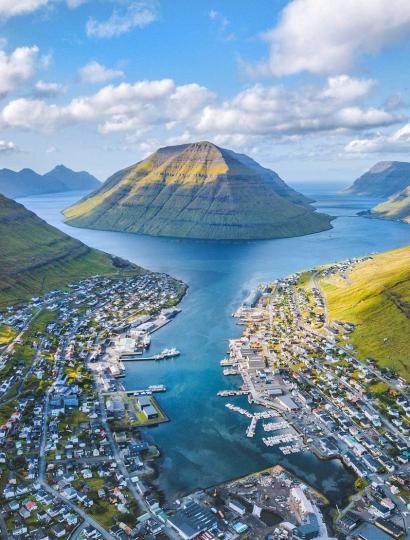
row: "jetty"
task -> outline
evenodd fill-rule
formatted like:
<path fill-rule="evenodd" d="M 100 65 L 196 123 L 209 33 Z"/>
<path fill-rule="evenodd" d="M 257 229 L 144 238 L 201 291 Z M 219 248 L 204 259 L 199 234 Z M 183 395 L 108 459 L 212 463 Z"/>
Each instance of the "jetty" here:
<path fill-rule="evenodd" d="M 223 370 L 223 375 L 227 376 L 234 375 L 239 375 L 239 370 L 237 369 L 231 368 L 227 368 Z"/>
<path fill-rule="evenodd" d="M 280 422 L 276 422 L 264 423 L 263 426 L 264 431 L 269 432 L 276 431 L 288 428 L 289 426 L 288 422 L 284 421 Z"/>
<path fill-rule="evenodd" d="M 300 436 L 288 433 L 286 434 L 278 435 L 274 436 L 266 437 L 262 439 L 265 445 L 269 447 L 282 443 L 289 443 L 300 440 L 299 439 L 299 437 Z"/>
<path fill-rule="evenodd" d="M 254 415 L 248 411 L 240 407 L 236 406 L 231 403 L 227 403 L 225 406 L 229 409 L 236 412 L 249 418 L 253 418 Z"/>
<path fill-rule="evenodd" d="M 224 358 L 224 359 L 220 361 L 220 366 L 224 367 L 228 367 L 237 365 L 237 361 L 236 361 L 232 359 Z"/>
<path fill-rule="evenodd" d="M 255 433 L 257 422 L 257 417 L 256 419 L 255 416 L 252 419 L 250 424 L 247 429 L 246 434 L 248 438 L 253 438 Z"/>
<path fill-rule="evenodd" d="M 154 393 L 165 392 L 166 392 L 167 389 L 165 385 L 160 384 L 158 385 L 151 385 L 146 388 L 147 389 L 125 390 L 121 390 L 121 393 L 127 395 L 132 396 L 132 395 L 136 396 L 141 395 L 150 395 Z M 102 392 L 102 395 L 106 396 L 118 394 L 118 391 L 115 391 L 111 392 Z"/>

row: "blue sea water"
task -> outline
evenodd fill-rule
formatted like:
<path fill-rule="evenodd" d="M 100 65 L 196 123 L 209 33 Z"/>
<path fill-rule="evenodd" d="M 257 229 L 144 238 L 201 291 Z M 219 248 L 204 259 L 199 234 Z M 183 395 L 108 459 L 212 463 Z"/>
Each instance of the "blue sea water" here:
<path fill-rule="evenodd" d="M 369 219 L 357 216 L 358 211 L 371 207 L 375 201 L 338 194 L 341 186 L 333 184 L 304 184 L 295 187 L 316 200 L 315 207 L 336 217 L 331 230 L 303 237 L 256 242 L 226 243 L 155 238 L 130 234 L 73 228 L 63 224 L 61 210 L 78 200 L 82 193 L 66 193 L 25 198 L 20 201 L 48 222 L 92 246 L 128 259 L 153 270 L 165 272 L 182 279 L 190 286 L 182 305 L 182 313 L 153 337 L 152 351 L 156 352 L 165 347 L 177 347 L 183 354 L 173 360 L 128 365 L 125 383 L 128 389 L 141 388 L 151 384 L 165 384 L 169 390 L 158 399 L 172 421 L 146 431 L 162 451 L 158 484 L 169 498 L 253 472 L 279 462 L 289 468 L 309 483 L 321 490 L 335 503 L 340 502 L 351 487 L 353 476 L 337 461 L 322 461 L 307 453 L 285 457 L 274 449 L 265 447 L 258 432 L 253 440 L 245 437 L 248 420 L 225 408 L 226 400 L 216 396 L 217 391 L 237 384 L 237 380 L 223 376 L 219 363 L 226 353 L 229 338 L 240 336 L 241 329 L 231 316 L 248 292 L 260 282 L 266 282 L 316 265 L 410 244 L 410 227 L 402 223 Z M 235 398 L 236 403 L 248 406 L 244 398 Z"/>

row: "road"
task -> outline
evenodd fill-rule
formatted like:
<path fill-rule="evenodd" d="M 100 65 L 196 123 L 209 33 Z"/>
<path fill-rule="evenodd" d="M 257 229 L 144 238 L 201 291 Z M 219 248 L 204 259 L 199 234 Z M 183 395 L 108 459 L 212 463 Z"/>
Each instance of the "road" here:
<path fill-rule="evenodd" d="M 46 491 L 55 497 L 59 498 L 80 516 L 84 521 L 86 525 L 91 525 L 99 531 L 106 540 L 114 540 L 114 537 L 109 533 L 101 525 L 78 506 L 67 499 L 57 491 L 50 487 L 45 480 L 46 456 L 46 451 L 45 453 L 47 438 L 48 417 L 49 409 L 49 398 L 47 392 L 45 399 L 45 405 L 43 415 L 42 435 L 41 440 L 39 454 L 39 481 Z"/>
<path fill-rule="evenodd" d="M 84 521 L 73 530 L 69 538 L 69 540 L 77 540 L 77 539 L 81 533 L 87 526 L 87 525 Z"/>
<path fill-rule="evenodd" d="M 408 440 L 394 425 L 371 404 L 366 399 L 366 406 L 373 415 L 377 415 L 381 420 L 385 427 L 398 438 L 407 445 Z M 295 313 L 294 313 L 298 326 L 306 332 L 321 339 L 326 338 L 326 336 L 314 330 L 304 323 L 300 310 L 298 297 L 294 290 L 292 292 L 292 297 L 295 308 Z M 362 399 L 362 396 L 348 383 L 341 380 L 341 383 L 354 395 Z M 352 351 L 338 345 L 338 348 L 342 350 L 356 362 L 360 364 L 361 363 L 352 353 Z M 384 380 L 376 373 L 375 375 L 381 380 Z M 318 283 L 316 287 L 320 289 Z M 323 300 L 326 305 L 325 298 Z M 387 383 L 391 387 L 391 383 Z"/>
<path fill-rule="evenodd" d="M 115 538 L 93 518 L 88 514 L 81 508 L 65 497 L 60 493 L 47 484 L 44 480 L 40 480 L 40 483 L 47 492 L 54 497 L 59 499 L 72 510 L 78 514 L 84 521 L 86 526 L 90 525 L 96 529 L 100 532 L 104 539 L 109 540 L 115 540 Z"/>
<path fill-rule="evenodd" d="M 124 477 L 127 483 L 127 486 L 134 498 L 139 505 L 140 509 L 151 514 L 151 513 L 147 504 L 136 488 L 124 463 L 123 457 L 119 451 L 117 445 L 114 440 L 111 429 L 108 423 L 106 411 L 103 397 L 98 387 L 97 376 L 93 374 L 95 384 L 97 389 L 100 411 L 100 421 L 104 428 L 112 450 L 118 468 Z M 164 526 L 164 530 L 168 537 L 173 540 L 180 540 L 180 536 L 172 529 L 168 526 Z"/>

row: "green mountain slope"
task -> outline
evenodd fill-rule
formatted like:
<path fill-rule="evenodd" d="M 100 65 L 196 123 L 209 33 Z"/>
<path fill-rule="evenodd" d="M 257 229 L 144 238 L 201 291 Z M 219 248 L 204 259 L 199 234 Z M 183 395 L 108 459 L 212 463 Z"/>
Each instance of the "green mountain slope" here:
<path fill-rule="evenodd" d="M 324 278 L 321 283 L 327 302 L 330 319 L 353 323 L 357 326 L 350 338 L 362 359 L 369 357 L 374 358 L 381 366 L 393 368 L 410 382 L 410 245 L 406 247 L 378 254 L 357 264 L 347 277 L 338 275 Z"/>
<path fill-rule="evenodd" d="M 410 183 L 410 163 L 406 162 L 392 161 L 383 161 L 376 164 L 368 171 L 357 179 L 345 192 L 363 196 L 387 198 L 406 188 Z"/>
<path fill-rule="evenodd" d="M 74 226 L 123 231 L 160 236 L 222 240 L 277 238 L 307 234 L 331 228 L 330 217 L 315 212 L 307 198 L 287 186 L 275 172 L 264 168 L 248 157 L 219 147 L 209 142 L 200 142 L 191 144 L 162 148 L 144 160 L 113 175 L 97 190 L 64 212 L 67 223 Z"/>
<path fill-rule="evenodd" d="M 34 295 L 38 295 L 57 287 L 62 287 L 73 281 L 97 274 L 116 275 L 145 272 L 146 271 L 128 262 L 91 248 L 65 234 L 51 226 L 20 204 L 0 195 L 0 252 L 1 256 L 0 273 L 0 310 L 11 303 L 22 301 Z"/>
<path fill-rule="evenodd" d="M 410 224 L 410 186 L 391 197 L 388 201 L 387 201 L 376 206 L 370 211 L 370 215 L 380 218 L 400 220 Z"/>
<path fill-rule="evenodd" d="M 60 164 L 46 174 L 41 175 L 30 169 L 26 168 L 18 172 L 8 169 L 0 169 L 0 193 L 7 197 L 14 198 L 47 193 L 52 193 L 76 190 L 92 190 L 102 185 L 95 177 L 84 171 L 76 172 Z"/>

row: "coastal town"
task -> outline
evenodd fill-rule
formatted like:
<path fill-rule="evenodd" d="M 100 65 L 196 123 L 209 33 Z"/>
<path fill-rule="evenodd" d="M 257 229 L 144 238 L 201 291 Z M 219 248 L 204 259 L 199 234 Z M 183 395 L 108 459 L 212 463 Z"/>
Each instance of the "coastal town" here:
<path fill-rule="evenodd" d="M 234 315 L 244 328 L 243 336 L 229 342 L 229 355 L 219 363 L 230 384 L 218 393 L 229 411 L 250 420 L 244 438 L 260 437 L 266 447 L 285 455 L 311 451 L 321 459 L 338 459 L 356 475 L 355 492 L 344 507 L 332 512 L 325 497 L 280 465 L 167 502 L 155 486 L 155 462 L 161 450 L 146 438 L 141 428 L 169 421 L 159 396 L 168 389 L 155 381 L 146 388 L 126 389 L 122 383 L 127 363 L 156 362 L 178 357 L 181 352 L 171 347 L 153 355 L 149 353 L 152 334 L 172 321 L 179 313 L 178 305 L 187 287 L 164 274 L 146 274 L 118 279 L 94 276 L 2 312 L 0 324 L 9 331 L 1 349 L 0 426 L 0 523 L 2 539 L 89 539 L 165 538 L 189 540 L 281 539 L 336 538 L 374 540 L 406 537 L 410 526 L 408 447 L 410 408 L 407 383 L 387 370 L 380 370 L 374 362 L 358 360 L 349 341 L 352 325 L 328 320 L 326 304 L 320 288 L 320 278 L 335 272 L 347 275 L 357 259 L 305 273 L 296 274 L 253 291 Z M 235 403 L 237 396 L 247 397 L 249 407 Z"/>
<path fill-rule="evenodd" d="M 164 274 L 147 273 L 118 279 L 97 276 L 69 285 L 66 290 L 54 290 L 21 306 L 10 306 L 1 316 L 1 327 L 8 330 L 8 339 L 3 339 L 0 358 L 1 365 L 0 408 L 1 414 L 0 437 L 0 538 L 45 540 L 53 538 L 144 538 L 152 531 L 168 530 L 167 538 L 179 538 L 167 524 L 167 518 L 160 506 L 158 497 L 147 481 L 154 473 L 153 461 L 159 456 L 159 450 L 144 439 L 138 427 L 168 420 L 154 394 L 166 391 L 165 387 L 158 385 L 127 391 L 120 382 L 125 370 L 122 359 L 127 353 L 142 361 L 150 343 L 150 335 L 170 322 L 178 313 L 177 305 L 185 293 L 186 285 Z M 164 351 L 157 360 L 174 356 L 175 351 Z"/>
<path fill-rule="evenodd" d="M 335 273 L 345 278 L 360 259 L 352 260 L 293 275 L 252 291 L 234 316 L 244 328 L 242 337 L 230 341 L 229 356 L 220 362 L 225 375 L 241 376 L 242 384 L 221 390 L 218 395 L 231 400 L 225 406 L 234 413 L 243 415 L 249 419 L 249 425 L 244 436 L 261 438 L 264 444 L 285 455 L 303 452 L 312 452 L 321 459 L 338 459 L 356 475 L 356 493 L 349 499 L 345 508 L 339 508 L 331 518 L 336 537 L 367 540 L 384 540 L 410 537 L 410 478 L 409 473 L 410 395 L 408 383 L 388 368 L 379 368 L 372 359 L 358 359 L 350 339 L 354 325 L 329 319 L 326 301 L 320 285 L 322 279 Z M 279 538 L 326 538 L 327 534 L 321 527 L 324 515 L 317 503 L 309 514 L 302 515 L 295 513 L 290 521 L 283 510 L 278 512 L 286 525 L 278 524 Z M 258 412 L 235 405 L 234 397 L 246 395 L 251 406 L 259 405 Z M 306 499 L 310 500 L 308 486 L 304 486 Z M 289 506 L 292 496 L 288 494 L 285 511 Z M 254 531 L 250 537 L 260 538 Z M 289 533 L 289 521 L 293 524 Z"/>

